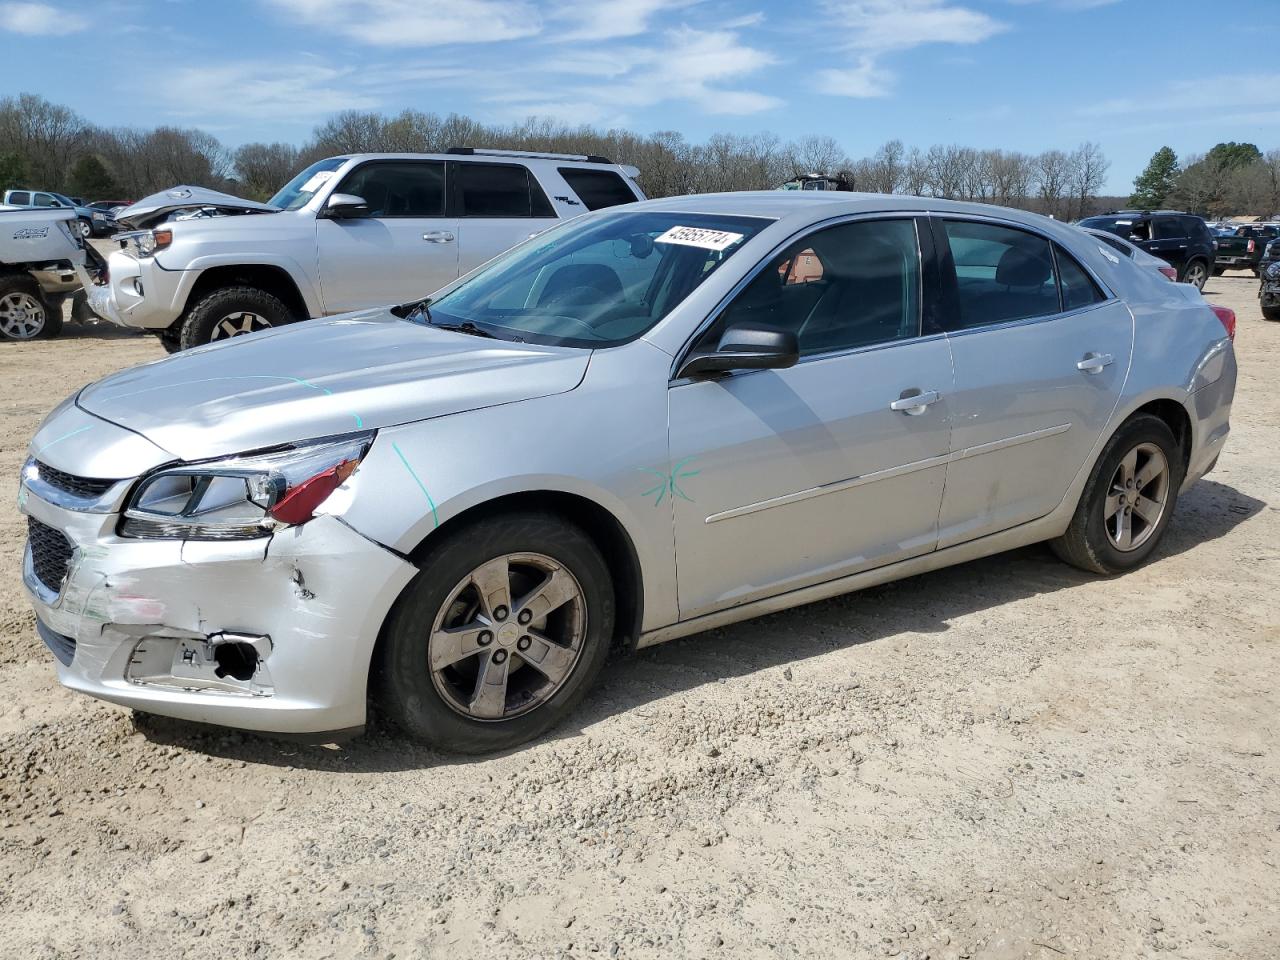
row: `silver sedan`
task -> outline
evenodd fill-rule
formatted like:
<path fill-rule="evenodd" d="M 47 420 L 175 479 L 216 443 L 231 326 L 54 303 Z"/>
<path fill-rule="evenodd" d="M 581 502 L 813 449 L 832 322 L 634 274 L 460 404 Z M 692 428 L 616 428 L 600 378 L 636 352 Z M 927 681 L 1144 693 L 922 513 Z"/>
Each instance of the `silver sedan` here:
<path fill-rule="evenodd" d="M 51 413 L 32 442 L 19 490 L 30 533 L 22 574 L 64 685 L 142 711 L 257 730 L 326 736 L 364 726 L 368 701 L 402 730 L 448 750 L 478 752 L 505 748 L 545 732 L 581 700 L 612 648 L 640 647 L 1034 542 L 1049 541 L 1063 560 L 1100 575 L 1120 574 L 1151 557 L 1171 521 L 1179 493 L 1213 467 L 1226 441 L 1236 376 L 1231 316 L 1211 310 L 1192 286 L 1168 283 L 1070 226 L 1009 209 L 901 197 L 775 192 L 678 197 L 591 213 L 538 236 L 420 302 L 276 329 L 123 371 L 82 389 Z"/>

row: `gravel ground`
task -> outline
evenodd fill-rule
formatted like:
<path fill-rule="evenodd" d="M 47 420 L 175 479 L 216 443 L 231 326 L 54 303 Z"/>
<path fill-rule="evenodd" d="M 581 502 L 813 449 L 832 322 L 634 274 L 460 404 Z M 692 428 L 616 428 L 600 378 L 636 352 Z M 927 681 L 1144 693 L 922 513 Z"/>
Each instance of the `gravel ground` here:
<path fill-rule="evenodd" d="M 1186 495 L 1156 560 L 1120 580 L 1093 579 L 1056 562 L 1044 547 L 1030 548 L 669 644 L 615 661 L 572 722 L 540 742 L 495 758 L 458 760 L 375 734 L 338 746 L 303 746 L 131 714 L 60 689 L 18 582 L 24 528 L 10 497 L 0 507 L 0 941 L 5 955 L 25 958 L 678 957 L 857 957 L 962 958 L 1273 957 L 1280 953 L 1276 664 L 1280 633 L 1280 467 L 1278 451 L 1280 327 L 1261 320 L 1251 278 L 1214 278 L 1206 296 L 1238 310 L 1241 372 L 1232 439 L 1217 471 Z M 99 328 L 72 328 L 61 341 L 0 345 L 0 476 L 14 477 L 40 417 L 75 386 L 123 366 L 162 356 L 156 341 Z"/>

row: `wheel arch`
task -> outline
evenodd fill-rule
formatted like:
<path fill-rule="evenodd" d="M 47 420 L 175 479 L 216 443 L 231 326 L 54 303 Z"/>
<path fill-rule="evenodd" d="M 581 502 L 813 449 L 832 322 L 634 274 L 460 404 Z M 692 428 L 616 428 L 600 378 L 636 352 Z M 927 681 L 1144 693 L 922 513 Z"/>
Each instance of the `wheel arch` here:
<path fill-rule="evenodd" d="M 230 286 L 251 286 L 262 290 L 280 299 L 297 318 L 306 319 L 311 315 L 311 311 L 297 282 L 286 268 L 273 264 L 222 264 L 201 270 L 184 299 L 183 314 L 204 295 L 217 289 Z"/>
<path fill-rule="evenodd" d="M 1163 421 L 1169 428 L 1178 443 L 1184 477 L 1189 467 L 1194 440 L 1192 420 L 1183 402 L 1166 396 L 1147 401 L 1130 412 L 1117 425 L 1112 435 L 1125 423 L 1139 415 L 1152 415 Z"/>
<path fill-rule="evenodd" d="M 599 503 L 579 494 L 555 490 L 544 489 L 506 493 L 473 505 L 451 516 L 433 530 L 408 553 L 408 560 L 421 569 L 429 563 L 431 552 L 442 536 L 464 528 L 477 521 L 505 513 L 526 512 L 551 513 L 581 528 L 601 552 L 613 576 L 616 610 L 613 644 L 617 649 L 631 649 L 639 637 L 644 604 L 642 571 L 638 553 L 631 535 L 615 515 Z"/>

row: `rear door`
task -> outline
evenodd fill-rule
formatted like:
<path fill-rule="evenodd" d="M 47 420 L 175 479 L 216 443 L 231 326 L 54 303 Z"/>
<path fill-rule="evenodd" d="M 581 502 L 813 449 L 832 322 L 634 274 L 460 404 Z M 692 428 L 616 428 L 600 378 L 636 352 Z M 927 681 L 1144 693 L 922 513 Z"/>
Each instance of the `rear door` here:
<path fill-rule="evenodd" d="M 459 274 L 466 273 L 526 239 L 539 233 L 558 222 L 547 196 L 529 170 L 523 164 L 462 161 L 452 161 L 450 165 L 451 203 L 459 225 Z"/>
<path fill-rule="evenodd" d="M 403 302 L 425 296 L 455 279 L 458 273 L 458 221 L 445 215 L 446 193 L 446 163 L 438 160 L 373 160 L 359 166 L 346 175 L 334 192 L 361 196 L 370 207 L 366 217 L 341 219 L 318 215 L 316 224 L 319 272 L 326 314 L 334 314 L 372 306 Z"/>
<path fill-rule="evenodd" d="M 1148 251 L 1176 267 L 1181 275 L 1187 260 L 1190 241 L 1185 218 L 1174 216 L 1156 216 L 1151 219 L 1150 227 L 1152 240 L 1146 245 Z"/>
<path fill-rule="evenodd" d="M 944 316 L 954 364 L 952 449 L 939 523 L 939 549 L 1042 517 L 1056 508 L 1114 412 L 1129 368 L 1133 338 L 1132 319 L 1125 304 L 1108 294 L 1068 252 L 1047 238 L 1014 225 L 990 221 L 946 218 L 933 222 L 943 259 Z"/>

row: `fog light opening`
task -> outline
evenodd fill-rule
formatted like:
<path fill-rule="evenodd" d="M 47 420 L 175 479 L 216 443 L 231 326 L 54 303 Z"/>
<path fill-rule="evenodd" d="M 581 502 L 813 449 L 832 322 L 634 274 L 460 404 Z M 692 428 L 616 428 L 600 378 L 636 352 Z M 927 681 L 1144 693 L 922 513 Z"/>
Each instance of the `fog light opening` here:
<path fill-rule="evenodd" d="M 244 642 L 223 642 L 213 647 L 213 659 L 217 665 L 214 671 L 215 676 L 221 679 L 230 677 L 238 681 L 245 682 L 253 678 L 258 666 L 258 652 L 251 644 Z"/>

